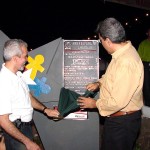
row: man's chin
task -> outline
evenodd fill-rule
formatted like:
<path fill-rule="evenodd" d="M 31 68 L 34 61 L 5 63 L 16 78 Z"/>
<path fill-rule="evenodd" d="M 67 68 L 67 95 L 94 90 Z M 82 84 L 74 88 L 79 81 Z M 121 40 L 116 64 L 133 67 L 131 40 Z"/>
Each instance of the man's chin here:
<path fill-rule="evenodd" d="M 20 71 L 24 71 L 25 69 L 26 68 L 22 67 L 18 70 Z"/>

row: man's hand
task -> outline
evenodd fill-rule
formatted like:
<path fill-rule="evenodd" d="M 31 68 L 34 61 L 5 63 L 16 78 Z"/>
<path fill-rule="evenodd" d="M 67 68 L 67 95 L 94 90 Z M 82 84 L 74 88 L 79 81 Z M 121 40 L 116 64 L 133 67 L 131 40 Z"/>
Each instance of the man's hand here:
<path fill-rule="evenodd" d="M 38 145 L 32 141 L 27 141 L 29 142 L 25 144 L 27 149 L 28 150 L 40 150 L 42 149 L 38 146 L 40 145 Z"/>
<path fill-rule="evenodd" d="M 46 108 L 44 112 L 47 116 L 52 117 L 58 117 L 60 113 L 59 114 L 58 110 L 47 108 Z"/>
<path fill-rule="evenodd" d="M 91 98 L 79 97 L 77 101 L 79 106 L 80 106 L 80 108 L 84 109 L 87 108 L 91 108 L 89 109 L 96 108 L 96 100 L 95 100 Z"/>
<path fill-rule="evenodd" d="M 86 87 L 87 90 L 92 91 L 98 91 L 100 87 L 100 83 L 99 82 L 95 82 L 93 83 L 89 83 Z"/>

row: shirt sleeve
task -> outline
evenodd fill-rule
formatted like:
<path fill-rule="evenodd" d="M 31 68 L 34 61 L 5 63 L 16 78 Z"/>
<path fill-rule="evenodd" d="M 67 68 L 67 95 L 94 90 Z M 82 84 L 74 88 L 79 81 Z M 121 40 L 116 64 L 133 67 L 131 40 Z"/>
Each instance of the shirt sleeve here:
<path fill-rule="evenodd" d="M 7 83 L 1 82 L 0 87 L 0 94 L 1 92 L 0 97 L 0 115 L 9 114 L 12 112 L 11 97 L 12 96 L 11 93 L 11 89 L 9 89 L 9 86 L 8 88 Z"/>

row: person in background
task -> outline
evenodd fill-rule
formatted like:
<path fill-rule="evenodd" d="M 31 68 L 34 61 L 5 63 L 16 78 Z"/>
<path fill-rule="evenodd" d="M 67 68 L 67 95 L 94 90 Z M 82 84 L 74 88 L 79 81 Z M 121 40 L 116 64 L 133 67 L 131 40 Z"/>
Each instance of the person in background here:
<path fill-rule="evenodd" d="M 143 96 L 142 92 L 144 71 L 143 66 L 141 59 L 138 54 L 136 49 L 133 46 L 131 42 L 126 40 L 126 34 L 124 29 L 120 22 L 114 18 L 106 18 L 105 20 L 100 22 L 97 27 L 97 32 L 99 36 L 101 43 L 106 50 L 112 57 L 111 61 L 108 66 L 104 74 L 97 82 L 93 83 L 89 83 L 86 87 L 87 89 L 92 91 L 96 91 L 100 88 L 100 94 L 99 99 L 95 100 L 91 98 L 79 97 L 78 103 L 82 109 L 90 108 L 88 109 L 98 108 L 100 115 L 105 117 L 103 132 L 102 142 L 101 146 L 101 150 L 133 150 L 138 135 L 141 127 L 141 109 L 143 105 Z"/>
<path fill-rule="evenodd" d="M 138 52 L 142 60 L 144 67 L 144 79 L 143 92 L 144 102 L 145 106 L 149 106 L 150 108 L 150 28 L 148 28 L 146 35 L 147 33 L 147 39 L 144 40 L 140 43 L 138 48 Z"/>
<path fill-rule="evenodd" d="M 50 117 L 58 117 L 59 113 L 57 110 L 50 109 L 45 106 L 34 97 L 32 95 L 29 90 L 28 85 L 26 84 L 24 79 L 23 79 L 21 71 L 24 70 L 28 55 L 27 47 L 27 43 L 20 39 L 11 39 L 7 41 L 6 41 L 4 45 L 3 52 L 4 62 L 1 69 L 0 76 L 0 93 L 1 91 L 0 98 L 0 125 L 2 128 L 4 132 L 4 136 L 6 148 L 8 150 L 39 150 L 41 149 L 37 144 L 32 141 L 33 140 L 32 129 L 32 125 L 33 109 L 36 109 L 40 111 L 45 115 L 49 116 Z"/>

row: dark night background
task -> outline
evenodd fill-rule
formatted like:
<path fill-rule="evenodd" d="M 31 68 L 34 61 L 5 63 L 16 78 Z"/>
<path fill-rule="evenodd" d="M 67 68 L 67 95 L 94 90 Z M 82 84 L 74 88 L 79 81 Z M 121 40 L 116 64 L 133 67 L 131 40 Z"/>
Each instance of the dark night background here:
<path fill-rule="evenodd" d="M 150 16 L 146 17 L 145 14 L 150 11 L 142 9 L 124 5 L 108 2 L 101 0 L 75 0 L 71 1 L 67 0 L 54 0 L 56 1 L 50 0 L 15 0 L 11 1 L 5 0 L 6 1 L 1 0 L 0 19 L 1 17 L 0 24 L 0 29 L 10 38 L 20 38 L 24 40 L 28 43 L 29 47 L 30 48 L 34 49 L 56 39 L 60 37 L 67 40 L 72 39 L 78 40 L 90 38 L 93 39 L 95 34 L 94 31 L 96 28 L 98 22 L 108 17 L 114 17 L 120 21 L 125 27 L 127 34 L 127 38 L 132 41 L 133 45 L 137 48 L 140 41 L 145 38 L 146 29 L 150 24 Z M 125 22 L 129 22 L 129 26 L 125 26 Z M 133 20 L 138 17 L 139 21 Z"/>

